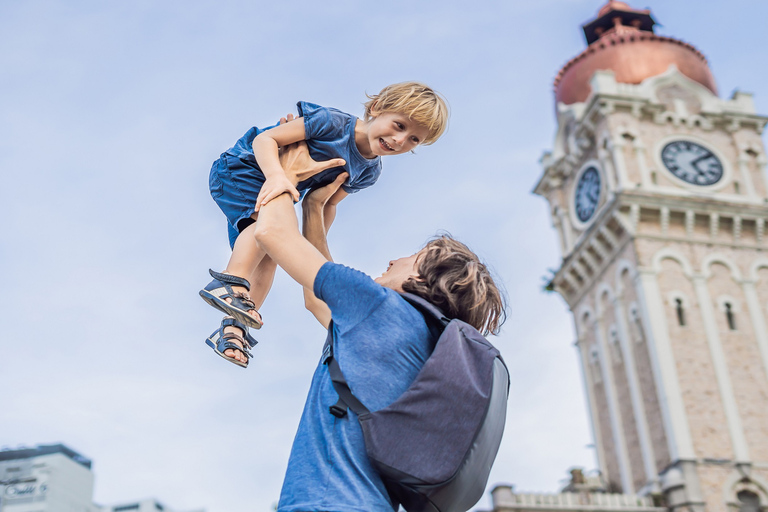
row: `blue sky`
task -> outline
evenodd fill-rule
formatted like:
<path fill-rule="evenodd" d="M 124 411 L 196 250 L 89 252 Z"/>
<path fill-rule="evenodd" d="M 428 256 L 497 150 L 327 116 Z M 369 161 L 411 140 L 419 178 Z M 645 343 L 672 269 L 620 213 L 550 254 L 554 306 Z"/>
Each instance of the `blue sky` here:
<path fill-rule="evenodd" d="M 411 254 L 441 228 L 464 240 L 495 268 L 509 295 L 510 319 L 496 340 L 513 374 L 507 432 L 490 481 L 530 491 L 557 491 L 571 466 L 595 467 L 570 317 L 561 298 L 541 292 L 542 277 L 561 260 L 544 200 L 530 193 L 540 173 L 538 159 L 551 145 L 555 127 L 552 82 L 559 68 L 585 47 L 579 25 L 593 18 L 603 2 L 594 0 L 390 2 L 330 1 L 60 1 L 0 2 L 0 249 L 6 291 L 0 295 L 0 389 L 0 444 L 12 447 L 61 441 L 94 460 L 96 502 L 109 503 L 153 496 L 175 508 L 206 507 L 209 512 L 267 511 L 277 500 L 290 446 L 324 337 L 323 330 L 302 307 L 301 289 L 280 272 L 262 312 L 266 322 L 250 369 L 242 370 L 221 360 L 204 345 L 204 338 L 218 325 L 219 315 L 196 296 L 208 281 L 207 268 L 222 268 L 229 256 L 224 219 L 207 193 L 209 164 L 251 126 L 272 123 L 303 99 L 361 115 L 365 96 L 392 82 L 416 79 L 432 85 L 447 97 L 453 110 L 449 132 L 435 145 L 386 160 L 379 184 L 343 202 L 329 241 L 335 260 L 379 276 L 391 258 Z M 660 0 L 650 5 L 663 33 L 691 42 L 708 57 L 723 98 L 737 88 L 754 93 L 758 112 L 768 114 L 768 73 L 766 63 L 768 4 L 760 0 L 704 1 Z"/>

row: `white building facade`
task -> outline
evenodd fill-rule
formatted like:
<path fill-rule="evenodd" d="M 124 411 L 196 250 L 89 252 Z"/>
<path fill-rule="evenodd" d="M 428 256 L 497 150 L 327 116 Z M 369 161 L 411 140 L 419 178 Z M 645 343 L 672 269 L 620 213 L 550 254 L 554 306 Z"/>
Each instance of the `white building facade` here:
<path fill-rule="evenodd" d="M 176 512 L 153 499 L 149 499 L 107 506 L 95 505 L 93 501 L 94 475 L 92 471 L 92 461 L 62 444 L 56 444 L 0 451 L 0 512 Z M 205 512 L 202 508 L 191 512 Z"/>

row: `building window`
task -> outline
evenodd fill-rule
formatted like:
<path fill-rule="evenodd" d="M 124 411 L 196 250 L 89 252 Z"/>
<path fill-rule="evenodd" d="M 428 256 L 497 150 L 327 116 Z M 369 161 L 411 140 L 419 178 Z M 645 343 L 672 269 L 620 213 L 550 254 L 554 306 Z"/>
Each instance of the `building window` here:
<path fill-rule="evenodd" d="M 613 361 L 613 362 L 617 364 L 622 362 L 620 345 L 618 333 L 617 328 L 613 325 L 610 329 L 609 333 L 610 349 Z"/>
<path fill-rule="evenodd" d="M 590 364 L 590 368 L 592 376 L 593 384 L 598 384 L 602 382 L 602 376 L 600 364 L 599 352 L 596 346 L 592 345 L 589 351 Z"/>
<path fill-rule="evenodd" d="M 644 333 L 642 323 L 639 312 L 636 306 L 633 306 L 630 311 L 632 321 L 631 326 L 632 335 L 635 342 L 640 343 L 644 342 Z"/>
<path fill-rule="evenodd" d="M 733 331 L 737 329 L 736 325 L 735 316 L 734 312 L 730 303 L 726 302 L 725 305 L 725 309 L 726 317 L 729 329 Z"/>
<path fill-rule="evenodd" d="M 737 497 L 739 501 L 739 512 L 761 512 L 761 506 L 759 496 L 752 492 L 744 490 L 737 493 Z"/>
<path fill-rule="evenodd" d="M 683 300 L 679 298 L 675 298 L 675 303 L 676 313 L 679 326 L 685 326 L 686 324 L 685 317 L 685 313 L 682 301 Z"/>

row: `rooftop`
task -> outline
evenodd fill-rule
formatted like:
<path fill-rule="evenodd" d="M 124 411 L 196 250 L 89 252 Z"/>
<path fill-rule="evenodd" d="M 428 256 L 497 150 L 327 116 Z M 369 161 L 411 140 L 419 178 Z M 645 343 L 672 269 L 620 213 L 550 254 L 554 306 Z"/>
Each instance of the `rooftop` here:
<path fill-rule="evenodd" d="M 0 461 L 19 460 L 32 458 L 40 456 L 60 453 L 88 469 L 91 469 L 92 461 L 68 447 L 62 444 L 52 444 L 50 445 L 38 445 L 34 447 L 25 447 L 13 449 L 5 449 L 0 450 Z"/>

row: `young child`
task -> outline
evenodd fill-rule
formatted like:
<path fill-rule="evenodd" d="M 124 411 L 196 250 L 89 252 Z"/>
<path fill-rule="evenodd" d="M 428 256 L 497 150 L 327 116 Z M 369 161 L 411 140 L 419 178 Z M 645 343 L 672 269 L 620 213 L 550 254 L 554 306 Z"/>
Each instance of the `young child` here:
<path fill-rule="evenodd" d="M 328 225 L 334 218 L 336 205 L 348 195 L 373 185 L 381 173 L 380 156 L 403 154 L 419 146 L 433 144 L 447 128 L 448 108 L 442 97 L 428 86 L 415 82 L 403 82 L 385 87 L 378 95 L 368 96 L 363 120 L 335 109 L 304 102 L 298 102 L 299 118 L 288 122 L 262 129 L 253 127 L 213 164 L 210 175 L 210 193 L 228 219 L 229 240 L 233 251 L 226 269 L 221 273 L 210 270 L 213 280 L 199 293 L 205 301 L 226 314 L 220 327 L 205 341 L 217 354 L 242 367 L 247 367 L 255 341 L 249 334 L 248 327 L 261 328 L 262 320 L 257 310 L 264 301 L 274 279 L 275 265 L 256 243 L 253 233 L 259 208 L 286 191 L 297 201 L 308 190 L 331 183 L 343 171 L 350 175 L 328 203 L 325 212 Z M 336 160 L 337 165 L 295 185 L 289 180 L 279 162 L 279 148 L 306 139 L 310 155 L 316 161 Z"/>

